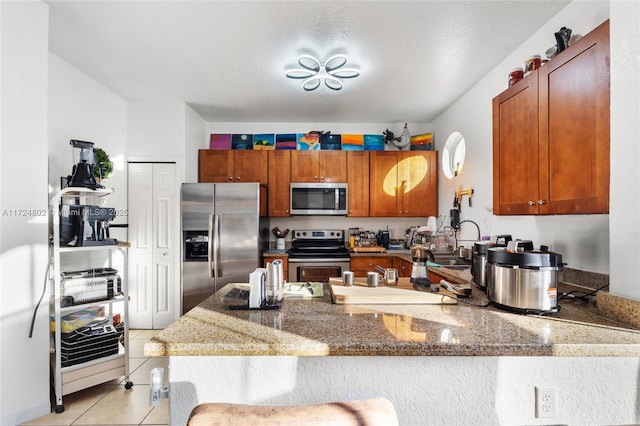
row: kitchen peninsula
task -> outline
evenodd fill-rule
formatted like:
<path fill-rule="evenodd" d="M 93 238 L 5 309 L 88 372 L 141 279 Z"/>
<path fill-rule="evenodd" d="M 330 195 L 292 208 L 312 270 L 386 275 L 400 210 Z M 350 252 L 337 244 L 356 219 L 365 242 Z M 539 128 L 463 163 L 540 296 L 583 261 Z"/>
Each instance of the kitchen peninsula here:
<path fill-rule="evenodd" d="M 615 408 L 591 406 L 584 401 L 590 394 L 571 382 L 586 372 L 601 386 L 637 386 L 638 377 L 628 372 L 637 371 L 640 354 L 640 332 L 601 317 L 580 301 L 563 303 L 560 313 L 548 317 L 520 315 L 489 307 L 481 308 L 462 303 L 441 305 L 333 305 L 326 285 L 323 297 L 306 299 L 286 299 L 280 311 L 247 311 L 229 310 L 220 304 L 220 297 L 228 291 L 230 284 L 189 312 L 145 345 L 145 355 L 170 357 L 170 402 L 171 424 L 184 424 L 192 408 L 199 403 L 214 401 L 263 404 L 296 404 L 384 396 L 394 402 L 401 424 L 534 424 L 534 386 L 553 384 L 567 406 L 577 404 L 585 409 L 566 411 L 559 407 L 557 420 L 570 423 L 615 423 Z M 481 304 L 485 295 L 475 289 L 472 303 Z M 616 401 L 625 407 L 636 402 L 632 394 L 629 401 Z"/>

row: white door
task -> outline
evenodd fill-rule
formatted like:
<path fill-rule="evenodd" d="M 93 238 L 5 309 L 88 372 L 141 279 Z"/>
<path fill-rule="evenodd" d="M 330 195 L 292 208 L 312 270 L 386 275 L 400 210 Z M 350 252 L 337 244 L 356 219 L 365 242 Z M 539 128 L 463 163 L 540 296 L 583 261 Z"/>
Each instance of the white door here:
<path fill-rule="evenodd" d="M 129 252 L 129 283 L 130 304 L 129 315 L 131 328 L 162 329 L 177 319 L 179 315 L 179 306 L 180 284 L 179 275 L 178 218 L 178 198 L 176 180 L 176 167 L 174 163 L 129 163 L 128 186 L 129 237 L 131 244 Z"/>

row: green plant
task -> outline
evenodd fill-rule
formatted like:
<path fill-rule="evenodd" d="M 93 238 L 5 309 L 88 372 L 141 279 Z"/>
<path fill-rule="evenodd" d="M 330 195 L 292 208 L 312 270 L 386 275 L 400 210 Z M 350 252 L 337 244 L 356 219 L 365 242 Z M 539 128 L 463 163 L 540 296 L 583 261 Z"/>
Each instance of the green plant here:
<path fill-rule="evenodd" d="M 95 161 L 95 165 L 93 173 L 96 178 L 100 178 L 105 179 L 109 177 L 113 170 L 113 164 L 110 160 L 109 155 L 105 151 L 100 148 L 94 148 Z"/>

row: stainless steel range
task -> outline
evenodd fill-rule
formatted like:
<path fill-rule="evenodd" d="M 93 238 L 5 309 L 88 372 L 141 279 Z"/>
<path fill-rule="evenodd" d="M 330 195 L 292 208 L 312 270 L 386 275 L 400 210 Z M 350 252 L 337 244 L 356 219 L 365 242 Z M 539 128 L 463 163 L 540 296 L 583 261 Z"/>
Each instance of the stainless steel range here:
<path fill-rule="evenodd" d="M 311 281 L 328 282 L 329 277 L 342 277 L 342 272 L 350 269 L 350 254 L 345 245 L 343 230 L 294 230 L 293 234 L 292 245 L 288 252 L 289 267 L 288 282 L 300 282 Z"/>

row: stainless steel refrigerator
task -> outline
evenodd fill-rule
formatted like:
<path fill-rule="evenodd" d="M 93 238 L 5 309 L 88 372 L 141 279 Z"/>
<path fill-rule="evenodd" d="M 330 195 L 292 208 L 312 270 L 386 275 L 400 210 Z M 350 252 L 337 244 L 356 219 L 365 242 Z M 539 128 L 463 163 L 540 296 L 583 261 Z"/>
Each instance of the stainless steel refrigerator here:
<path fill-rule="evenodd" d="M 184 183 L 181 192 L 182 244 L 182 313 L 184 314 L 226 284 L 233 282 L 248 282 L 250 273 L 261 266 L 261 255 L 269 246 L 269 218 L 260 216 L 260 204 L 261 186 L 257 183 Z"/>

